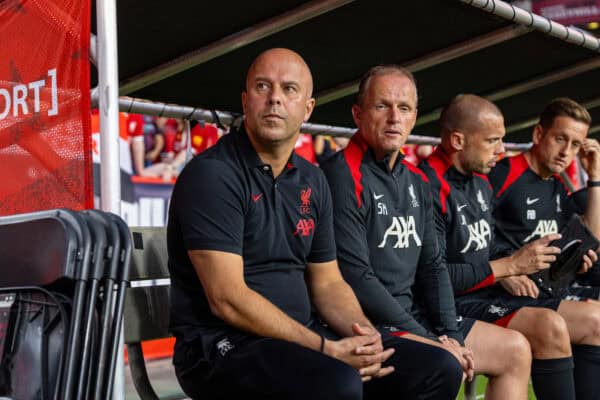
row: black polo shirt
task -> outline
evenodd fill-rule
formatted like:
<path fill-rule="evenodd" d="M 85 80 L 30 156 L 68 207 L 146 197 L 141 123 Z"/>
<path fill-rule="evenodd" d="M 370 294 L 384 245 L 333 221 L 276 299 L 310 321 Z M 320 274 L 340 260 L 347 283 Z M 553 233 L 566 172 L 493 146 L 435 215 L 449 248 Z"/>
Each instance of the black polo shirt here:
<path fill-rule="evenodd" d="M 498 248 L 507 248 L 515 251 L 526 243 L 540 238 L 551 233 L 558 233 L 574 212 L 583 213 L 586 201 L 573 201 L 577 198 L 585 197 L 585 191 L 578 192 L 576 196 L 570 196 L 568 190 L 559 176 L 553 176 L 547 179 L 542 179 L 530 168 L 527 160 L 523 154 L 501 160 L 488 176 L 494 191 L 494 206 L 493 215 L 495 219 L 495 239 L 498 243 Z"/>
<path fill-rule="evenodd" d="M 463 339 L 457 329 L 454 301 L 447 271 L 440 254 L 433 226 L 430 191 L 423 173 L 400 156 L 391 170 L 388 158 L 377 162 L 372 152 L 358 131 L 353 137 L 347 148 L 330 159 L 322 166 L 331 189 L 334 205 L 334 221 L 338 260 L 342 273 L 354 290 L 366 314 L 375 324 L 393 326 L 399 329 L 434 339 L 445 333 L 459 340 Z"/>
<path fill-rule="evenodd" d="M 493 242 L 492 190 L 486 176 L 478 174 L 465 175 L 457 170 L 442 149 L 438 147 L 435 152 L 420 164 L 420 168 L 424 171 L 430 181 L 434 207 L 434 217 L 439 244 L 447 264 L 455 294 L 460 295 L 493 284 L 495 280 L 489 263 L 490 249 Z"/>
<path fill-rule="evenodd" d="M 206 349 L 215 338 L 225 333 L 235 331 L 211 312 L 204 292 L 187 252 L 191 250 L 215 250 L 238 254 L 243 257 L 245 281 L 248 287 L 259 293 L 297 321 L 305 325 L 311 323 L 311 307 L 304 277 L 308 262 L 327 262 L 335 259 L 331 197 L 325 178 L 320 170 L 293 153 L 285 170 L 275 180 L 270 166 L 261 161 L 243 130 L 225 136 L 213 147 L 193 159 L 185 168 L 176 183 L 171 200 L 167 235 L 171 281 L 171 330 L 178 340 L 188 342 L 201 337 Z"/>

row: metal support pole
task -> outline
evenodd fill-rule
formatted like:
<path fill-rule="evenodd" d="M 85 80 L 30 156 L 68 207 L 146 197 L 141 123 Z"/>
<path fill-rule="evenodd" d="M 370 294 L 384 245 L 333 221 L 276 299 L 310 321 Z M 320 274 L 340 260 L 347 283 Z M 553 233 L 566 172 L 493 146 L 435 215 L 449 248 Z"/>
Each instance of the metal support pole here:
<path fill-rule="evenodd" d="M 101 158 L 101 209 L 107 211 L 119 214 L 120 210 L 120 171 L 119 148 L 118 67 L 116 13 L 116 0 L 111 0 L 97 0 L 98 30 L 97 40 L 98 48 L 98 73 L 99 79 L 98 94 L 100 122 Z"/>
<path fill-rule="evenodd" d="M 192 147 L 191 128 L 190 121 L 186 119 L 185 121 L 184 119 L 184 133 L 186 142 L 186 152 L 185 165 L 189 162 L 192 157 Z"/>
<path fill-rule="evenodd" d="M 565 26 L 549 19 L 512 5 L 500 0 L 459 0 L 462 2 L 485 11 L 496 16 L 506 19 L 564 41 L 570 43 L 598 52 L 600 52 L 600 40 L 590 34 L 578 29 Z"/>
<path fill-rule="evenodd" d="M 101 209 L 120 215 L 120 202 L 121 198 L 120 175 L 119 144 L 118 69 L 117 34 L 116 0 L 96 0 L 97 20 L 97 59 L 99 83 L 98 88 L 98 99 L 100 120 L 101 166 Z M 124 365 L 123 352 L 119 351 L 115 371 L 115 375 L 112 399 L 117 400 L 123 400 L 125 391 L 124 384 Z M 123 335 L 121 331 L 119 343 L 119 348 L 123 349 Z"/>

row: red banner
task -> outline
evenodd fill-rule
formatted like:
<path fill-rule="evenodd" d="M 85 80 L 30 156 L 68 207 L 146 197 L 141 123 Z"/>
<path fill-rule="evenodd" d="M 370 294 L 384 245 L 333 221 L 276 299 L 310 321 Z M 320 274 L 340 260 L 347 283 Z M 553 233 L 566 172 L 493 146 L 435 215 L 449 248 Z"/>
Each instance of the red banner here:
<path fill-rule="evenodd" d="M 90 129 L 90 79 L 89 75 L 90 17 L 90 0 L 1 0 L 0 5 L 0 154 L 0 215 L 63 207 L 75 209 L 91 208 L 93 204 L 93 187 L 91 170 Z"/>
<path fill-rule="evenodd" d="M 540 15 L 565 25 L 577 25 L 600 20 L 600 0 L 542 0 L 533 2 L 532 7 L 533 12 Z"/>

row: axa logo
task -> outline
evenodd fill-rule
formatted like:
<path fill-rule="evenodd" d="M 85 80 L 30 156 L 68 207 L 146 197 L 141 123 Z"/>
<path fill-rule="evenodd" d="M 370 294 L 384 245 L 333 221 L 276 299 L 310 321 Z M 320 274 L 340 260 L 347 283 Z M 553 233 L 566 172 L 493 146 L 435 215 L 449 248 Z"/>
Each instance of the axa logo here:
<path fill-rule="evenodd" d="M 558 226 L 556 220 L 544 220 L 539 220 L 535 229 L 532 233 L 523 240 L 524 243 L 526 243 L 533 239 L 537 236 L 542 237 L 554 233 L 558 233 Z"/>
<path fill-rule="evenodd" d="M 311 218 L 307 219 L 299 219 L 299 220 L 296 225 L 296 229 L 293 234 L 295 236 L 299 235 L 304 237 L 308 236 L 314 231 L 315 225 L 314 220 Z"/>
<path fill-rule="evenodd" d="M 473 223 L 467 225 L 469 236 L 467 243 L 461 251 L 463 254 L 470 250 L 473 245 L 474 251 L 478 251 L 487 248 L 491 239 L 491 227 L 485 219 L 481 219 Z"/>
<path fill-rule="evenodd" d="M 411 238 L 417 247 L 421 247 L 421 241 L 416 230 L 415 218 L 412 215 L 407 217 L 392 217 L 392 222 L 384 234 L 383 240 L 379 243 L 378 247 L 381 248 L 385 247 L 389 236 L 394 240 L 393 248 L 407 248 L 410 246 Z"/>
<path fill-rule="evenodd" d="M 301 201 L 300 212 L 303 214 L 310 214 L 311 210 L 310 205 L 310 197 L 312 192 L 312 188 L 308 188 L 304 190 L 301 190 Z"/>

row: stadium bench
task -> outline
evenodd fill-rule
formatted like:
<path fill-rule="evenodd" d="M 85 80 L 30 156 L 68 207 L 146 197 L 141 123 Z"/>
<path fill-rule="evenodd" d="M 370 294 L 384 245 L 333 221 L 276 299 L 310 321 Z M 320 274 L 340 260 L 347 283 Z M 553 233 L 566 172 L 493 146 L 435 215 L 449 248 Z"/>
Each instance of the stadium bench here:
<path fill-rule="evenodd" d="M 176 399 L 187 398 L 182 390 L 164 397 L 159 397 L 150 382 L 142 350 L 142 341 L 167 338 L 171 336 L 168 331 L 169 311 L 169 276 L 167 264 L 166 233 L 166 227 L 130 228 L 133 239 L 133 245 L 130 274 L 131 287 L 126 296 L 124 334 L 128 354 L 129 366 L 136 391 L 142 400 Z M 177 381 L 173 383 L 178 386 Z"/>
<path fill-rule="evenodd" d="M 131 259 L 130 278 L 132 286 L 128 292 L 125 307 L 125 343 L 127 347 L 130 369 L 134 385 L 138 394 L 142 400 L 160 400 L 150 381 L 145 363 L 141 342 L 148 340 L 167 338 L 171 336 L 168 331 L 169 311 L 169 276 L 167 264 L 166 227 L 153 227 L 151 228 L 130 228 L 133 238 L 133 247 Z M 464 400 L 475 400 L 476 396 L 475 392 L 476 384 L 474 379 L 472 383 L 465 383 Z M 186 398 L 182 391 L 161 399 L 167 399 Z"/>

